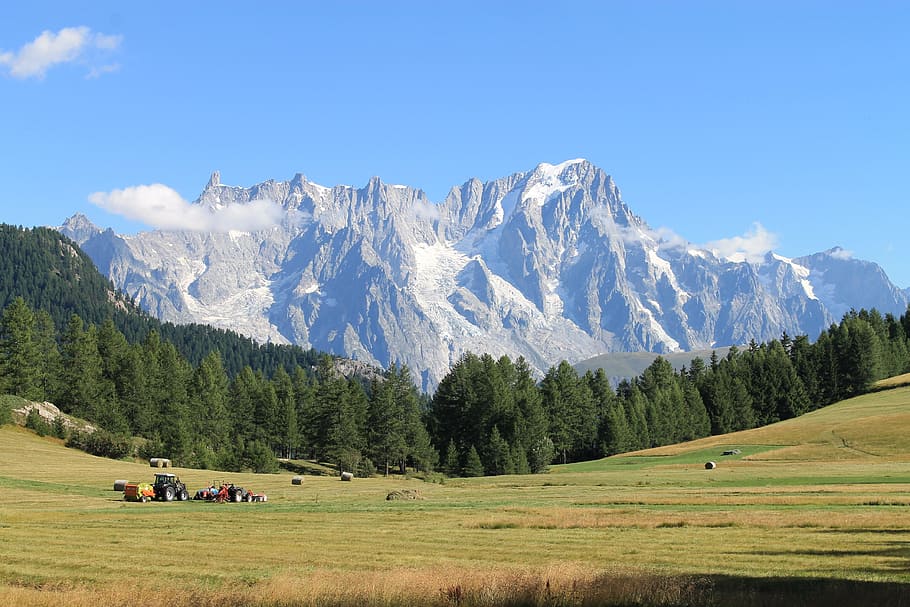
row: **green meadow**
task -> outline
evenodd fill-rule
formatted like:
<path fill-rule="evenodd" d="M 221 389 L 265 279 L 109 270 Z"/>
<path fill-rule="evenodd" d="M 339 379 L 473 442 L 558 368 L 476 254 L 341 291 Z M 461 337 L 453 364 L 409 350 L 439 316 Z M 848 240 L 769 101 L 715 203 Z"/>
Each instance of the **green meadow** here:
<path fill-rule="evenodd" d="M 192 491 L 222 478 L 269 495 L 269 502 L 260 504 L 174 503 L 127 503 L 112 489 L 114 480 L 150 481 L 154 472 L 147 464 L 92 457 L 16 426 L 0 427 L 0 604 L 21 605 L 385 605 L 740 605 L 855 604 L 907 605 L 910 583 L 910 387 L 903 386 L 865 395 L 768 427 L 594 461 L 553 467 L 548 474 L 426 481 L 404 477 L 340 480 L 333 476 L 305 476 L 301 485 L 291 485 L 292 473 L 262 475 L 175 469 Z M 388 493 L 409 488 L 420 499 L 388 501 Z"/>

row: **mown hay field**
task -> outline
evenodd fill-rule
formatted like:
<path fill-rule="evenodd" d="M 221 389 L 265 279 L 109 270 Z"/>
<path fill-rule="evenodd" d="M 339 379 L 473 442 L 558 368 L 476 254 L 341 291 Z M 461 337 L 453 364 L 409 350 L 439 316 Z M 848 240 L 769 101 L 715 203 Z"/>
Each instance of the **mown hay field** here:
<path fill-rule="evenodd" d="M 144 464 L 95 458 L 13 426 L 0 427 L 0 604 L 34 605 L 133 604 L 139 595 L 143 604 L 353 605 L 358 604 L 572 605 L 627 604 L 776 604 L 798 604 L 801 596 L 842 601 L 841 591 L 897 606 L 910 590 L 910 390 L 906 386 L 860 397 L 774 426 L 601 460 L 553 468 L 547 475 L 452 479 L 440 484 L 402 478 L 357 479 L 344 484 L 334 477 L 306 476 L 300 485 L 291 485 L 292 474 L 259 475 L 176 469 L 192 491 L 222 478 L 269 495 L 267 504 L 127 503 L 112 489 L 114 480 L 150 481 L 155 471 Z M 417 490 L 422 499 L 386 501 L 390 491 Z M 708 460 L 718 463 L 715 470 L 704 469 Z"/>

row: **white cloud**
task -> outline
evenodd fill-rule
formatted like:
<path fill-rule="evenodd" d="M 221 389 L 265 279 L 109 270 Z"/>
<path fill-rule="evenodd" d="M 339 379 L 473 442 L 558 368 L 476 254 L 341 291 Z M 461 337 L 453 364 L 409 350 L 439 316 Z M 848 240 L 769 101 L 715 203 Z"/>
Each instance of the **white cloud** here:
<path fill-rule="evenodd" d="M 109 212 L 140 222 L 158 229 L 221 232 L 233 230 L 244 231 L 255 231 L 278 225 L 284 217 L 284 211 L 281 206 L 270 200 L 260 199 L 244 204 L 231 204 L 216 209 L 192 204 L 186 201 L 174 190 L 162 184 L 135 186 L 109 192 L 97 192 L 89 195 L 89 201 Z"/>
<path fill-rule="evenodd" d="M 419 220 L 434 221 L 440 219 L 439 207 L 431 202 L 424 202 L 417 200 L 413 205 L 412 210 L 414 217 Z"/>
<path fill-rule="evenodd" d="M 688 241 L 669 228 L 662 227 L 653 229 L 643 225 L 621 226 L 616 224 L 609 207 L 596 207 L 590 211 L 591 222 L 604 236 L 622 241 L 628 245 L 646 240 L 651 240 L 661 248 L 667 249 L 684 248 L 689 245 Z"/>
<path fill-rule="evenodd" d="M 835 247 L 829 252 L 830 256 L 836 259 L 844 260 L 848 260 L 853 258 L 854 256 L 853 252 L 839 247 Z"/>
<path fill-rule="evenodd" d="M 99 77 L 105 74 L 114 72 L 119 71 L 121 65 L 117 64 L 111 64 L 109 65 L 104 65 L 97 67 L 93 67 L 86 76 L 86 79 L 94 79 Z"/>
<path fill-rule="evenodd" d="M 722 239 L 705 244 L 703 248 L 710 250 L 717 256 L 734 261 L 760 262 L 766 254 L 778 246 L 778 237 L 764 228 L 760 223 L 755 222 L 750 230 L 743 235 Z"/>
<path fill-rule="evenodd" d="M 670 249 L 683 249 L 688 248 L 690 243 L 684 238 L 669 228 L 664 227 L 660 227 L 653 230 L 654 238 L 659 241 L 661 248 Z"/>
<path fill-rule="evenodd" d="M 50 68 L 58 64 L 78 62 L 88 64 L 91 78 L 113 70 L 110 64 L 100 68 L 94 67 L 90 54 L 106 54 L 117 49 L 122 41 L 122 36 L 94 33 L 86 26 L 62 28 L 56 33 L 46 30 L 32 41 L 24 45 L 16 52 L 7 51 L 0 54 L 0 65 L 7 66 L 10 75 L 19 79 L 33 78 L 42 79 Z"/>

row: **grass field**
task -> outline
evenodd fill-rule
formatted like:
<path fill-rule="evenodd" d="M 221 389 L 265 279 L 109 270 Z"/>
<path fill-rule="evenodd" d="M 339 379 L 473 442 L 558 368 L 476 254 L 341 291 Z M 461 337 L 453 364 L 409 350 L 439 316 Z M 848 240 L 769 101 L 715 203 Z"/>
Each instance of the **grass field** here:
<path fill-rule="evenodd" d="M 450 479 L 442 485 L 401 478 L 356 479 L 348 484 L 327 476 L 307 476 L 300 487 L 290 484 L 291 474 L 255 475 L 177 469 L 192 491 L 217 479 L 226 479 L 269 495 L 265 504 L 125 503 L 112 488 L 114 479 L 150 480 L 154 471 L 144 464 L 95 458 L 13 426 L 0 427 L 0 605 L 113 605 L 140 604 L 259 605 L 687 605 L 910 604 L 910 387 L 900 387 L 850 400 L 774 426 L 591 462 L 554 467 L 548 475 Z M 424 499 L 387 502 L 386 495 L 396 489 L 416 489 Z M 723 457 L 722 451 L 736 448 L 740 454 Z M 708 460 L 718 463 L 715 470 L 704 469 Z"/>

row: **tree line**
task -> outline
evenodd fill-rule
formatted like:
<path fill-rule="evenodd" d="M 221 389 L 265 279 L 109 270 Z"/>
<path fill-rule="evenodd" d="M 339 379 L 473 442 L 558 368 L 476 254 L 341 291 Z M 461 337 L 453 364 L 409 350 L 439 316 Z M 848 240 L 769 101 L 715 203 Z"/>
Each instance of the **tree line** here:
<path fill-rule="evenodd" d="M 367 386 L 361 378 L 346 378 L 337 373 L 331 357 L 324 355 L 314 367 L 295 366 L 290 373 L 280 364 L 270 376 L 246 366 L 232 377 L 226 370 L 219 350 L 212 350 L 195 366 L 153 330 L 140 343 L 131 344 L 110 318 L 99 325 L 85 323 L 78 315 L 72 315 L 63 332 L 57 333 L 47 311 L 34 311 L 19 297 L 4 309 L 0 323 L 0 391 L 34 401 L 52 401 L 64 412 L 92 422 L 114 437 L 134 436 L 140 438 L 139 456 L 166 456 L 185 466 L 229 470 L 274 471 L 277 457 L 316 459 L 338 465 L 341 469 L 369 473 L 378 465 L 385 471 L 402 469 L 407 465 L 430 469 L 436 460 L 421 417 L 421 397 L 406 367 L 393 366 Z"/>
<path fill-rule="evenodd" d="M 660 356 L 638 377 L 620 381 L 615 390 L 602 370 L 580 374 L 565 361 L 549 369 L 539 383 L 534 381 L 526 361 L 465 354 L 440 383 L 427 414 L 429 433 L 441 453 L 440 466 L 450 475 L 467 475 L 539 472 L 553 460 L 561 463 L 586 460 L 756 427 L 787 419 L 869 390 L 874 381 L 910 371 L 910 311 L 899 317 L 866 310 L 848 312 L 839 324 L 833 324 L 811 344 L 806 335 L 750 344 L 744 349 L 732 347 L 724 358 L 714 353 L 707 362 L 697 357 L 678 371 Z"/>
<path fill-rule="evenodd" d="M 4 309 L 19 296 L 33 309 L 45 311 L 55 329 L 62 333 L 73 314 L 77 314 L 85 323 L 100 326 L 109 318 L 130 343 L 143 342 L 151 332 L 156 332 L 161 339 L 174 345 L 179 353 L 196 367 L 211 351 L 220 351 L 225 370 L 232 377 L 248 366 L 271 377 L 280 366 L 290 373 L 297 365 L 307 368 L 316 365 L 323 353 L 285 344 L 260 344 L 235 332 L 199 324 L 177 325 L 154 318 L 144 311 L 127 295 L 114 288 L 111 282 L 99 272 L 89 257 L 72 241 L 53 229 L 39 227 L 28 229 L 0 223 L 0 309 Z"/>
<path fill-rule="evenodd" d="M 910 312 L 898 318 L 873 311 L 852 311 L 810 343 L 805 335 L 731 349 L 726 356 L 692 360 L 688 367 L 677 370 L 660 356 L 639 376 L 613 386 L 602 370 L 580 375 L 565 361 L 553 367 L 537 382 L 526 360 L 467 353 L 454 364 L 431 399 L 419 393 L 407 367 L 394 365 L 370 381 L 337 373 L 331 357 L 322 356 L 315 365 L 277 366 L 271 374 L 245 366 L 233 375 L 226 370 L 220 350 L 212 349 L 195 365 L 154 329 L 132 344 L 109 317 L 100 324 L 86 323 L 75 313 L 60 332 L 46 310 L 33 310 L 19 297 L 4 309 L 0 318 L 0 392 L 36 401 L 50 400 L 67 413 L 89 420 L 117 439 L 104 444 L 115 454 L 126 436 L 140 437 L 139 455 L 169 457 L 182 465 L 202 468 L 274 470 L 277 457 L 315 459 L 361 474 L 416 468 L 463 476 L 542 472 L 551 462 L 573 462 L 765 425 L 865 392 L 875 380 L 910 370 Z"/>

